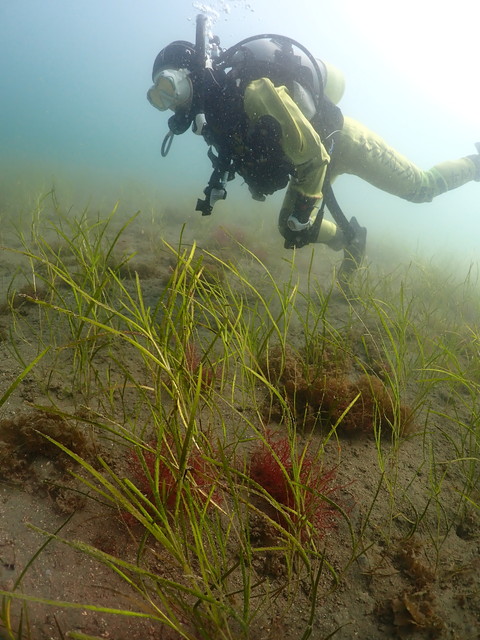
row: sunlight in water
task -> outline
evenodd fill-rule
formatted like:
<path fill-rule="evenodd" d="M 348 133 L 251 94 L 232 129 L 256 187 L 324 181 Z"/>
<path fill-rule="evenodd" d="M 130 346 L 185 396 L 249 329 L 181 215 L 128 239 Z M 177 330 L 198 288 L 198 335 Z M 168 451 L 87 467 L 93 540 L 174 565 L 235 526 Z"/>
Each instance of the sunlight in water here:
<path fill-rule="evenodd" d="M 387 3 L 380 0 L 369 0 L 359 3 L 355 0 L 344 0 L 343 7 L 346 19 L 354 24 L 356 29 L 366 35 L 372 49 L 399 72 L 409 77 L 411 81 L 424 96 L 447 107 L 453 114 L 478 125 L 480 121 L 478 110 L 480 91 L 478 80 L 478 3 L 473 0 L 458 0 L 453 8 L 450 3 L 439 3 L 435 0 L 406 0 L 400 3 Z"/>

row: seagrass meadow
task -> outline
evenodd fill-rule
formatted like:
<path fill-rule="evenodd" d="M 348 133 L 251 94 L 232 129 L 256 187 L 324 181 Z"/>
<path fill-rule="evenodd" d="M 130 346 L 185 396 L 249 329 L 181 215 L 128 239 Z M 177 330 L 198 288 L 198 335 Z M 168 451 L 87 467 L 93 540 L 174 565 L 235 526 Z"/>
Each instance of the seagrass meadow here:
<path fill-rule="evenodd" d="M 348 294 L 334 279 L 340 256 L 321 247 L 289 253 L 250 226 L 225 219 L 194 220 L 171 208 L 142 209 L 116 204 L 78 208 L 49 188 L 11 215 L 7 204 L 2 207 L 0 279 L 0 637 L 4 640 L 88 639 L 223 640 L 394 638 L 478 638 L 480 607 L 479 574 L 480 323 L 478 267 L 474 264 L 455 269 L 372 244 Z"/>
<path fill-rule="evenodd" d="M 421 205 L 392 195 L 400 191 L 356 156 L 344 164 L 336 135 L 321 134 L 334 166 L 352 171 L 334 180 L 335 195 L 347 218 L 368 229 L 366 258 L 347 291 L 336 282 L 342 254 L 316 244 L 294 251 L 284 249 L 277 222 L 285 192 L 283 188 L 257 202 L 238 173 L 209 216 L 195 210 L 212 173 L 211 142 L 223 129 L 203 103 L 202 66 L 213 70 L 217 54 L 259 34 L 277 34 L 257 60 L 277 76 L 277 63 L 292 62 L 285 79 L 301 81 L 290 89 L 294 100 L 314 83 L 297 66 L 273 42 L 292 39 L 328 68 L 342 114 L 361 123 L 422 170 L 475 153 L 478 136 L 478 2 L 401 2 L 226 0 L 125 1 L 3 0 L 0 13 L 0 640 L 428 640 L 478 640 L 480 636 L 479 522 L 480 323 L 478 241 L 480 233 L 479 184 L 474 181 Z M 173 40 L 198 45 L 190 78 L 175 74 L 196 92 L 177 112 L 156 110 L 148 99 L 155 62 Z M 246 126 L 239 85 L 224 123 L 229 131 L 237 114 Z M 273 139 L 262 137 L 267 155 L 285 163 L 276 125 Z M 375 145 L 370 155 L 392 168 L 392 153 Z M 300 167 L 316 154 L 310 145 L 296 155 Z M 202 131 L 202 109 L 211 129 Z"/>

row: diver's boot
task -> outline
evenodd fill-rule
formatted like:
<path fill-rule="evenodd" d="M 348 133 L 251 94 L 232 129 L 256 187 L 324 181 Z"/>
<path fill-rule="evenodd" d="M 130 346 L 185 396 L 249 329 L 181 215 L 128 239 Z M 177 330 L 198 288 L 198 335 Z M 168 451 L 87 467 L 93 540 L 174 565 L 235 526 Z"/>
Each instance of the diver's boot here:
<path fill-rule="evenodd" d="M 365 255 L 367 231 L 366 227 L 361 227 L 355 217 L 352 217 L 349 224 L 354 232 L 354 237 L 344 249 L 344 257 L 342 262 L 338 271 L 337 277 L 340 284 L 349 286 L 352 274 L 359 268 Z"/>

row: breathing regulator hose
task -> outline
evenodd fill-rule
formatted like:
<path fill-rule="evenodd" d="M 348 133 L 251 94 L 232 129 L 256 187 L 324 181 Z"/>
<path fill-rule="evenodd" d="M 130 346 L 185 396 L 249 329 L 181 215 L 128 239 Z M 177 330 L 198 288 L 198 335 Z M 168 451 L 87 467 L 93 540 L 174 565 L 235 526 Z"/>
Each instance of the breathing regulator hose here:
<path fill-rule="evenodd" d="M 194 71 L 195 77 L 196 92 L 195 109 L 194 108 L 192 131 L 198 135 L 202 135 L 204 127 L 206 123 L 205 112 L 205 70 L 207 65 L 206 42 L 206 33 L 207 17 L 203 14 L 198 14 L 196 20 L 195 60 L 195 67 Z"/>

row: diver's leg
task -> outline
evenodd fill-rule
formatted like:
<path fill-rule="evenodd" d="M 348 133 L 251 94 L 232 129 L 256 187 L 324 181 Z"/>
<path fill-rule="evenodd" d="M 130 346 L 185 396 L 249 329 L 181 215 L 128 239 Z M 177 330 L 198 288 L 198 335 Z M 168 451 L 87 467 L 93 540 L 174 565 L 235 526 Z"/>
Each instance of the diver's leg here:
<path fill-rule="evenodd" d="M 471 181 L 480 179 L 480 164 L 477 160 L 477 156 L 469 156 L 456 160 L 443 162 L 426 171 L 421 169 L 386 143 L 382 138 L 360 123 L 346 116 L 343 129 L 335 134 L 335 143 L 332 155 L 331 170 L 332 177 L 346 173 L 355 175 L 384 191 L 413 202 L 429 202 L 438 195 L 461 186 Z"/>

